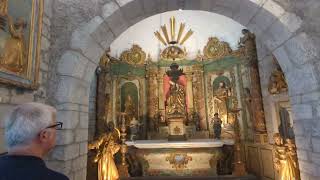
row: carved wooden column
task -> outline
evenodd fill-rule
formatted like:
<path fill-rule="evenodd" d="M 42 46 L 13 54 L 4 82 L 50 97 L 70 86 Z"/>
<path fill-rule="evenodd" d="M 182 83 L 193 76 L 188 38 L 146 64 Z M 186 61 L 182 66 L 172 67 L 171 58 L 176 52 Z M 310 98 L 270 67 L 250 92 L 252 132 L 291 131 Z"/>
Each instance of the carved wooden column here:
<path fill-rule="evenodd" d="M 157 69 L 158 68 L 154 68 L 150 67 L 148 71 L 147 82 L 148 85 L 147 90 L 147 97 L 148 119 L 150 121 L 154 120 L 155 117 L 158 112 L 159 102 L 158 94 L 159 94 L 158 88 Z M 154 125 L 154 124 L 151 125 L 154 127 L 147 127 L 150 128 L 155 128 Z M 151 129 L 149 130 L 153 130 L 155 129 Z"/>
<path fill-rule="evenodd" d="M 258 60 L 255 39 L 255 35 L 249 31 L 245 29 L 241 31 L 244 35 L 240 40 L 241 45 L 244 50 L 244 54 L 245 58 L 247 61 L 247 66 L 249 67 L 250 71 L 250 76 L 251 84 L 250 88 L 251 96 L 251 105 L 253 113 L 254 125 L 255 131 L 256 133 L 255 138 L 255 142 L 260 143 L 265 143 L 268 141 L 267 138 L 267 134 L 265 120 L 263 105 L 261 90 L 260 79 L 258 65 Z"/>
<path fill-rule="evenodd" d="M 163 70 L 158 70 L 157 81 L 158 79 L 158 89 L 159 95 L 158 93 L 159 97 L 158 95 L 159 109 L 161 111 L 163 111 L 163 115 L 165 114 L 164 112 L 165 108 L 164 101 L 165 97 L 164 96 L 164 85 L 163 78 L 164 72 L 161 71 Z"/>
<path fill-rule="evenodd" d="M 96 130 L 95 135 L 96 137 L 100 135 L 104 132 L 105 132 L 107 123 L 106 124 L 107 118 L 106 120 L 107 115 L 106 113 L 107 97 L 105 92 L 107 81 L 106 76 L 107 76 L 109 72 L 109 67 L 110 57 L 106 52 L 101 58 L 99 65 L 96 71 L 97 75 L 97 85 L 96 104 L 96 120 L 97 118 L 96 125 Z"/>
<path fill-rule="evenodd" d="M 206 130 L 208 129 L 207 124 L 206 115 L 205 102 L 204 85 L 203 69 L 202 65 L 195 65 L 197 66 L 193 66 L 194 73 L 193 76 L 193 94 L 194 104 L 194 108 L 197 113 L 199 113 L 200 121 L 200 126 L 201 130 Z"/>
<path fill-rule="evenodd" d="M 186 71 L 187 85 L 186 90 L 188 106 L 188 113 L 192 113 L 193 109 L 194 109 L 193 102 L 193 93 L 192 78 L 193 80 L 192 76 L 192 72 L 188 71 L 187 73 Z"/>

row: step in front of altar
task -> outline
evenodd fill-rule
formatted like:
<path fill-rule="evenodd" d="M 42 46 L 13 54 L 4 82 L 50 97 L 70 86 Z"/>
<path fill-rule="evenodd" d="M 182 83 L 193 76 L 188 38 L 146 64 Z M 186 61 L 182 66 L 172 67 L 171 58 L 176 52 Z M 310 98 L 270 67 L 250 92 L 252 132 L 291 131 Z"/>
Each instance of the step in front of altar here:
<path fill-rule="evenodd" d="M 232 146 L 234 142 L 231 140 L 224 140 L 226 141 L 207 139 L 192 139 L 194 140 L 182 141 L 177 141 L 177 142 L 165 140 L 142 140 L 131 142 L 126 142 L 130 149 L 134 149 L 136 155 L 142 167 L 143 176 L 213 176 L 217 175 L 217 161 L 221 158 L 223 153 L 222 148 L 224 146 Z"/>

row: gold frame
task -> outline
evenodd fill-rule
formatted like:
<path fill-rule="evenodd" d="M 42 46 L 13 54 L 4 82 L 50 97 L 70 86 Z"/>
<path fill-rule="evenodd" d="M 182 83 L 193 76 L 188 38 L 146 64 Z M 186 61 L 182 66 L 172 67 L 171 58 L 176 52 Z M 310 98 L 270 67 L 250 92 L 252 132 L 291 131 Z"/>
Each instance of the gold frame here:
<path fill-rule="evenodd" d="M 0 84 L 6 84 L 13 85 L 19 87 L 35 90 L 39 87 L 39 82 L 38 84 L 39 78 L 40 58 L 41 44 L 42 28 L 43 12 L 44 4 L 43 0 L 32 0 L 31 18 L 30 25 L 29 42 L 27 62 L 28 66 L 26 75 L 24 76 L 12 73 L 8 73 L 7 71 L 0 70 Z M 36 33 L 35 28 L 36 24 L 38 28 Z"/>

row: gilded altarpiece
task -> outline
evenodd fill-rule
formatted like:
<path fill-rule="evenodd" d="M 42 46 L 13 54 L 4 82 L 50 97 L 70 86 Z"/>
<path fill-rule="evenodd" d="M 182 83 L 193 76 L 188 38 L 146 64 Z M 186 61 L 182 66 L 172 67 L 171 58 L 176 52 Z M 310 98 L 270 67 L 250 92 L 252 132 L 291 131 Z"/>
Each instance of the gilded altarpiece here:
<path fill-rule="evenodd" d="M 32 89 L 37 89 L 38 84 L 40 49 L 43 7 L 43 0 L 2 0 L 0 3 L 0 82 L 11 84 L 21 87 Z"/>

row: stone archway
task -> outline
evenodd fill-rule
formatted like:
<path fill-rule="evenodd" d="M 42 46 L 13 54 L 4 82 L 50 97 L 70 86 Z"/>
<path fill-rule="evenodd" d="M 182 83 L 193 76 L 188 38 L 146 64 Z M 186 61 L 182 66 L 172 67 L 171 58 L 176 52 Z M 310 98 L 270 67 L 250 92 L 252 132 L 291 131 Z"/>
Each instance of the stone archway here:
<path fill-rule="evenodd" d="M 209 11 L 229 17 L 247 27 L 256 34 L 260 64 L 264 63 L 265 57 L 273 53 L 279 61 L 288 81 L 290 98 L 294 113 L 294 127 L 296 135 L 296 142 L 298 147 L 299 161 L 303 179 L 320 176 L 318 172 L 319 167 L 317 159 L 320 159 L 320 136 L 317 129 L 311 129 L 320 125 L 316 120 L 320 117 L 320 110 L 319 101 L 320 97 L 319 88 L 319 78 L 317 74 L 320 65 L 317 61 L 319 49 L 315 47 L 310 32 L 302 27 L 304 21 L 297 15 L 288 11 L 272 0 L 162 0 L 153 1 L 147 0 L 114 0 L 106 3 L 102 8 L 102 13 L 95 16 L 87 23 L 80 25 L 72 34 L 69 46 L 63 53 L 58 63 L 57 70 L 58 87 L 51 87 L 55 90 L 54 97 L 56 106 L 58 110 L 58 119 L 64 122 L 66 130 L 60 133 L 59 145 L 52 154 L 52 159 L 57 160 L 59 170 L 76 179 L 84 179 L 85 175 L 88 131 L 88 110 L 90 83 L 96 67 L 101 56 L 113 40 L 132 25 L 149 16 L 163 12 L 180 9 Z"/>

